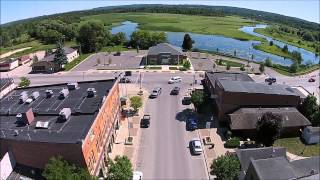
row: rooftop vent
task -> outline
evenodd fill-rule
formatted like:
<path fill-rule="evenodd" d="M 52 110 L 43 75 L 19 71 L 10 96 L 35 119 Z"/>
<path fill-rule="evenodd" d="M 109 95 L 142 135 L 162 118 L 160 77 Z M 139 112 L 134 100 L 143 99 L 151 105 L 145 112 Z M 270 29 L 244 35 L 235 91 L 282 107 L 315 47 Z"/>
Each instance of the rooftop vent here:
<path fill-rule="evenodd" d="M 59 93 L 59 98 L 61 98 L 62 99 L 67 97 L 69 93 L 69 90 L 67 89 L 62 89 Z"/>
<path fill-rule="evenodd" d="M 53 90 L 48 89 L 44 92 L 46 92 L 46 98 L 48 98 L 52 97 L 53 93 Z"/>
<path fill-rule="evenodd" d="M 71 109 L 69 108 L 64 108 L 60 111 L 59 115 L 59 118 L 62 120 L 67 120 L 71 115 Z"/>
<path fill-rule="evenodd" d="M 34 115 L 31 107 L 28 111 L 21 113 L 17 114 L 16 117 L 18 122 L 21 123 L 27 124 L 31 124 L 31 123 L 34 119 Z"/>
<path fill-rule="evenodd" d="M 27 93 L 21 93 L 19 99 L 19 103 L 21 104 L 25 102 L 27 102 L 25 101 L 29 98 L 28 97 Z M 25 91 L 24 90 L 24 92 L 25 92 Z"/>
<path fill-rule="evenodd" d="M 87 97 L 94 97 L 96 95 L 96 91 L 95 88 L 88 88 L 87 91 Z"/>
<path fill-rule="evenodd" d="M 76 82 L 71 82 L 73 83 L 69 83 L 67 84 L 68 90 L 74 90 L 78 88 L 78 83 Z"/>
<path fill-rule="evenodd" d="M 36 92 L 33 92 L 31 96 L 33 100 L 36 100 L 39 96 L 40 95 L 39 91 L 34 91 Z"/>
<path fill-rule="evenodd" d="M 48 129 L 50 122 L 48 121 L 38 121 L 36 124 L 36 128 Z"/>

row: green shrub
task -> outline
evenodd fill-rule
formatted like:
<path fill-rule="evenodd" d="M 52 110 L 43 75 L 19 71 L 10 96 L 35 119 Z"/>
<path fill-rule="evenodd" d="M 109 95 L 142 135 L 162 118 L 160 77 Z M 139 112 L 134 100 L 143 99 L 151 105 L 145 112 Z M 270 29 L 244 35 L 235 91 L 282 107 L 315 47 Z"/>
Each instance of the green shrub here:
<path fill-rule="evenodd" d="M 245 68 L 243 64 L 240 68 L 241 71 L 245 71 Z"/>
<path fill-rule="evenodd" d="M 180 67 L 179 70 L 182 71 L 186 71 L 188 70 L 184 67 Z"/>
<path fill-rule="evenodd" d="M 230 70 L 231 66 L 232 65 L 228 64 L 227 63 L 226 70 Z"/>
<path fill-rule="evenodd" d="M 240 138 L 236 137 L 234 137 L 226 141 L 225 146 L 228 148 L 238 148 L 236 147 L 240 146 Z"/>

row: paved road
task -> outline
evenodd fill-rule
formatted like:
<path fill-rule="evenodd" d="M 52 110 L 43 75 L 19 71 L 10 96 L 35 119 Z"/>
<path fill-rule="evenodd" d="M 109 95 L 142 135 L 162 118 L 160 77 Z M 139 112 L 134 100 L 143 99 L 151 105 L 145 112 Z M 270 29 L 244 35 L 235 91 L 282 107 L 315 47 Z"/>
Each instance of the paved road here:
<path fill-rule="evenodd" d="M 145 179 L 208 179 L 205 163 L 203 155 L 197 156 L 191 155 L 189 148 L 189 141 L 193 138 L 198 136 L 197 131 L 191 132 L 186 131 L 185 126 L 184 118 L 181 117 L 182 110 L 188 107 L 181 105 L 182 96 L 190 86 L 193 79 L 193 75 L 181 74 L 183 81 L 183 83 L 172 85 L 167 84 L 168 79 L 173 74 L 163 74 L 159 75 L 153 74 L 145 74 L 143 82 L 143 86 L 150 91 L 155 87 L 159 86 L 162 87 L 162 94 L 157 98 L 148 100 L 145 112 L 151 115 L 151 126 L 146 129 L 142 129 L 141 136 L 140 146 L 138 150 L 137 167 L 136 169 L 143 172 Z M 172 88 L 177 85 L 181 87 L 181 92 L 179 96 L 171 96 L 169 95 Z"/>

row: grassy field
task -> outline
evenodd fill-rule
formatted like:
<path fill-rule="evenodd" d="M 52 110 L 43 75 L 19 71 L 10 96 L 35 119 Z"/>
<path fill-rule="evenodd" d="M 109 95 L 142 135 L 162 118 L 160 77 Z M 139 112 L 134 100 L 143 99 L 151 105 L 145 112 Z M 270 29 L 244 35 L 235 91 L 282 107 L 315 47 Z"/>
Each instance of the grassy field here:
<path fill-rule="evenodd" d="M 310 46 L 314 43 L 307 41 L 306 41 L 296 35 L 285 33 L 281 33 L 281 34 L 276 31 L 272 30 L 274 29 L 271 25 L 271 27 L 255 29 L 254 31 L 260 34 L 261 34 L 272 37 L 272 38 L 283 42 L 289 44 L 302 48 L 303 48 L 310 51 L 315 52 L 315 48 L 314 48 Z M 300 42 L 300 43 L 297 42 L 301 41 Z"/>
<path fill-rule="evenodd" d="M 288 58 L 293 59 L 294 59 L 292 55 L 289 53 L 283 52 L 281 48 L 275 45 L 270 46 L 268 43 L 261 43 L 261 44 L 254 46 L 254 49 L 260 50 L 268 53 L 274 54 L 279 56 Z"/>
<path fill-rule="evenodd" d="M 232 67 L 240 67 L 246 65 L 238 62 L 231 61 L 220 59 L 216 61 L 219 62 L 220 60 L 220 64 L 217 65 L 224 66 L 230 65 Z"/>
<path fill-rule="evenodd" d="M 119 52 L 129 50 L 129 49 L 122 46 L 105 46 L 107 47 L 103 47 L 100 51 L 101 52 Z"/>
<path fill-rule="evenodd" d="M 284 138 L 276 140 L 276 141 L 274 144 L 274 146 L 285 147 L 287 150 L 289 152 L 296 155 L 303 156 L 319 156 L 320 154 L 320 144 L 314 145 L 305 145 L 301 142 L 300 137 L 295 137 L 291 138 Z M 303 150 L 304 148 L 304 152 Z"/>
<path fill-rule="evenodd" d="M 80 63 L 92 54 L 94 53 L 90 53 L 88 54 L 83 54 L 81 55 L 76 59 L 69 63 L 64 66 L 64 71 L 68 71 L 72 69 L 74 67 Z"/>
<path fill-rule="evenodd" d="M 246 19 L 234 16 L 224 17 L 217 17 L 197 16 L 185 15 L 157 13 L 111 13 L 107 14 L 88 16 L 83 18 L 84 21 L 91 20 L 100 20 L 111 27 L 120 22 L 128 20 L 139 23 L 139 29 L 147 30 L 162 31 L 185 32 L 190 32 L 204 34 L 212 34 L 221 35 L 242 40 L 262 40 L 262 39 L 245 33 L 237 30 L 243 26 L 255 24 L 256 22 Z"/>
<path fill-rule="evenodd" d="M 275 65 L 272 67 L 271 68 L 281 74 L 288 76 L 297 76 L 307 74 L 319 69 L 320 67 L 319 65 L 313 65 L 309 67 L 298 67 L 298 69 L 296 73 L 290 73 L 289 71 L 289 67 L 285 67 L 280 65 Z"/>

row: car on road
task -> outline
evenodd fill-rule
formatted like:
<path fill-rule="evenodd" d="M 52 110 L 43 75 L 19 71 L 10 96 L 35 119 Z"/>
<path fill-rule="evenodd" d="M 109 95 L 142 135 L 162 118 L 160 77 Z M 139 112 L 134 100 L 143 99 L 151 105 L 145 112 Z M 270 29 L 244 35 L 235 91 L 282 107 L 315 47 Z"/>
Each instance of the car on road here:
<path fill-rule="evenodd" d="M 265 81 L 266 82 L 271 83 L 275 83 L 276 82 L 276 78 L 272 77 L 268 77 L 270 78 L 266 78 Z"/>
<path fill-rule="evenodd" d="M 190 105 L 191 103 L 191 96 L 185 96 L 182 100 L 182 105 Z"/>
<path fill-rule="evenodd" d="M 188 131 L 192 131 L 197 129 L 198 127 L 198 121 L 196 117 L 190 117 L 189 119 L 188 117 L 186 124 L 186 128 Z"/>
<path fill-rule="evenodd" d="M 154 98 L 158 97 L 161 93 L 162 88 L 158 87 L 154 89 L 151 93 L 149 97 L 150 98 Z"/>
<path fill-rule="evenodd" d="M 144 115 L 140 122 L 140 127 L 143 128 L 148 128 L 150 125 L 150 118 L 151 120 L 150 115 L 146 114 L 147 115 Z"/>
<path fill-rule="evenodd" d="M 309 78 L 308 82 L 315 82 L 316 81 L 315 78 L 311 78 L 313 77 Z"/>
<path fill-rule="evenodd" d="M 143 173 L 140 171 L 134 171 L 133 174 L 133 180 L 142 180 L 143 176 Z"/>
<path fill-rule="evenodd" d="M 198 138 L 193 138 L 190 143 L 191 147 L 190 147 L 193 153 L 193 154 L 198 155 L 200 155 L 202 152 L 202 147 L 201 140 Z"/>
<path fill-rule="evenodd" d="M 182 78 L 178 76 L 174 76 L 176 77 L 171 77 L 168 82 L 168 84 L 170 84 L 177 83 L 182 81 Z"/>
<path fill-rule="evenodd" d="M 131 79 L 130 79 L 126 77 L 122 77 L 119 82 L 122 83 L 131 83 L 132 82 Z"/>
<path fill-rule="evenodd" d="M 170 95 L 179 95 L 180 89 L 179 87 L 175 87 L 171 90 Z"/>

